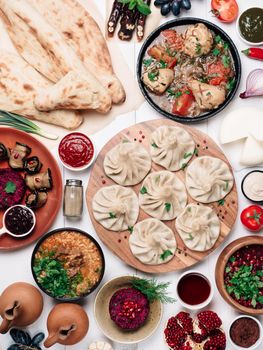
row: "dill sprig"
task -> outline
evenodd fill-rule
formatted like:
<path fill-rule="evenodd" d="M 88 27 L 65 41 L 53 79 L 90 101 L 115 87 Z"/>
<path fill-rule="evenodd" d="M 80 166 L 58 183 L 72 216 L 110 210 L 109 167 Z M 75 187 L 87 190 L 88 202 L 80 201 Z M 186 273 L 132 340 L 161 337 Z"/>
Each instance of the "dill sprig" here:
<path fill-rule="evenodd" d="M 156 279 L 152 278 L 153 279 L 147 279 L 134 277 L 131 282 L 133 287 L 134 288 L 138 290 L 142 293 L 148 298 L 149 302 L 152 302 L 156 300 L 159 301 L 164 304 L 169 303 L 174 303 L 177 301 L 173 298 L 168 296 L 167 293 L 167 289 L 170 285 L 172 283 L 168 282 L 163 282 L 159 283 Z"/>

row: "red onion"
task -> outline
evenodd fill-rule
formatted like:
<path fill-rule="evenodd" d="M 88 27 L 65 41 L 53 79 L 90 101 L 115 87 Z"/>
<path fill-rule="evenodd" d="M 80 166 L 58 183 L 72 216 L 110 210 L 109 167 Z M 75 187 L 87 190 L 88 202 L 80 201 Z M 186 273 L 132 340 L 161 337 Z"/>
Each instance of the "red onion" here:
<path fill-rule="evenodd" d="M 246 85 L 246 91 L 240 94 L 240 98 L 244 98 L 243 99 L 255 96 L 263 96 L 263 69 L 256 69 L 252 71 L 251 71 L 247 78 Z"/>

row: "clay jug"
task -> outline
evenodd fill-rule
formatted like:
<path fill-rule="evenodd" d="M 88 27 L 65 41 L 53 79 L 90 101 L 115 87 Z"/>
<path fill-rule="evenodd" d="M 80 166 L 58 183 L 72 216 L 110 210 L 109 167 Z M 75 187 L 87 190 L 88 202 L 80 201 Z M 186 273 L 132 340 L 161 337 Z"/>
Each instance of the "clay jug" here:
<path fill-rule="evenodd" d="M 86 313 L 80 305 L 69 303 L 63 303 L 55 306 L 51 311 L 48 317 L 47 322 L 48 336 L 44 343 L 44 347 L 48 348 L 57 343 L 64 345 L 73 345 L 79 342 L 84 338 L 88 331 L 89 325 L 89 321 L 88 317 Z"/>
<path fill-rule="evenodd" d="M 43 298 L 41 294 L 36 287 L 28 283 L 20 282 L 12 284 L 5 289 L 0 297 L 0 314 L 3 320 L 0 326 L 0 333 L 5 334 L 12 327 L 24 327 L 29 325 L 33 323 L 38 319 L 42 312 L 43 308 Z"/>

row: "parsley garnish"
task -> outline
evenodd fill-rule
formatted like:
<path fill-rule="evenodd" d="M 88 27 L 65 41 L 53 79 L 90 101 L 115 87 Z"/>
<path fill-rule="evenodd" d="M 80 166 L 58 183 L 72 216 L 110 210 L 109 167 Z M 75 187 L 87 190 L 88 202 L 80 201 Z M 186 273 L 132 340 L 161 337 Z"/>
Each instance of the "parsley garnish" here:
<path fill-rule="evenodd" d="M 188 235 L 188 239 L 187 237 L 186 240 L 193 240 L 194 238 L 192 234 L 190 232 Z"/>
<path fill-rule="evenodd" d="M 225 203 L 225 199 L 220 199 L 218 202 L 219 207 L 220 206 L 223 206 Z"/>
<path fill-rule="evenodd" d="M 229 185 L 229 181 L 227 181 L 229 180 L 225 181 L 225 186 L 223 190 L 226 191 L 228 190 Z"/>
<path fill-rule="evenodd" d="M 217 48 L 215 48 L 212 52 L 214 56 L 218 56 L 220 54 L 220 50 Z"/>
<path fill-rule="evenodd" d="M 165 208 L 167 212 L 169 212 L 171 208 L 171 203 L 167 203 L 169 202 L 165 203 Z"/>
<path fill-rule="evenodd" d="M 219 35 L 218 34 L 215 38 L 215 41 L 217 44 L 221 42 L 222 40 L 221 36 Z"/>
<path fill-rule="evenodd" d="M 230 91 L 234 88 L 235 84 L 235 80 L 236 82 L 235 78 L 233 78 L 229 80 L 226 85 L 226 89 L 229 91 Z"/>
<path fill-rule="evenodd" d="M 14 182 L 10 181 L 9 180 L 6 184 L 5 188 L 5 192 L 8 194 L 12 194 L 15 193 L 16 190 L 16 186 Z"/>
<path fill-rule="evenodd" d="M 223 55 L 222 58 L 222 62 L 225 68 L 228 68 L 230 64 L 230 57 L 225 55 Z"/>
<path fill-rule="evenodd" d="M 157 69 L 156 71 L 152 71 L 148 73 L 148 77 L 150 81 L 155 81 L 159 74 L 159 72 Z"/>
<path fill-rule="evenodd" d="M 159 60 L 161 61 L 159 62 L 161 66 L 161 68 L 166 68 L 167 66 L 167 62 L 166 64 L 163 60 Z"/>
<path fill-rule="evenodd" d="M 190 91 L 189 90 L 185 90 L 184 93 L 188 95 L 190 94 Z"/>
<path fill-rule="evenodd" d="M 183 159 L 186 159 L 192 156 L 194 154 L 190 152 L 189 153 L 185 153 L 183 157 Z"/>
<path fill-rule="evenodd" d="M 200 43 L 197 43 L 196 46 L 196 51 L 195 49 L 196 53 L 197 54 L 201 54 L 201 48 L 202 48 Z"/>
<path fill-rule="evenodd" d="M 175 94 L 175 97 L 178 98 L 181 96 L 182 96 L 182 92 L 181 91 L 177 91 Z"/>
<path fill-rule="evenodd" d="M 197 148 L 195 148 L 194 151 L 194 155 L 198 156 L 199 154 L 199 152 Z"/>
<path fill-rule="evenodd" d="M 206 94 L 206 96 L 210 96 L 211 94 L 211 92 L 209 90 Z"/>
<path fill-rule="evenodd" d="M 184 163 L 182 164 L 180 169 L 184 171 L 187 166 L 187 163 Z"/>
<path fill-rule="evenodd" d="M 170 250 L 165 250 L 160 256 L 160 258 L 164 261 L 170 256 L 174 255 L 173 254 Z"/>
<path fill-rule="evenodd" d="M 146 194 L 147 192 L 147 190 L 145 186 L 143 186 L 140 191 L 141 194 Z"/>
<path fill-rule="evenodd" d="M 111 219 L 116 218 L 116 214 L 115 214 L 111 212 L 110 211 L 109 216 Z"/>
<path fill-rule="evenodd" d="M 133 233 L 133 226 L 128 226 L 128 231 L 131 233 Z"/>
<path fill-rule="evenodd" d="M 157 148 L 159 147 L 157 145 L 154 141 L 151 145 L 152 147 Z"/>
<path fill-rule="evenodd" d="M 150 59 L 145 59 L 143 60 L 143 64 L 147 67 L 148 67 L 152 64 L 153 60 L 152 58 L 148 58 Z"/>

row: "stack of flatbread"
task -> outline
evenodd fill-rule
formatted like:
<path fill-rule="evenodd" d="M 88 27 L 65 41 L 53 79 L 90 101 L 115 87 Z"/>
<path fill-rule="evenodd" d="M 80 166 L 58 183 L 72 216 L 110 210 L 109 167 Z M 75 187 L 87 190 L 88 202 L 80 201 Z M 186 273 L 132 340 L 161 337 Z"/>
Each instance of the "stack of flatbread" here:
<path fill-rule="evenodd" d="M 113 71 L 111 59 L 106 42 L 97 24 L 85 9 L 75 0 L 0 0 L 0 15 L 11 39 L 17 50 L 22 57 L 9 53 L 0 53 L 0 108 L 24 115 L 29 118 L 38 120 L 72 129 L 78 127 L 83 120 L 79 110 L 94 110 L 100 113 L 105 113 L 109 112 L 113 104 L 119 104 L 125 101 L 125 93 L 121 83 Z"/>

